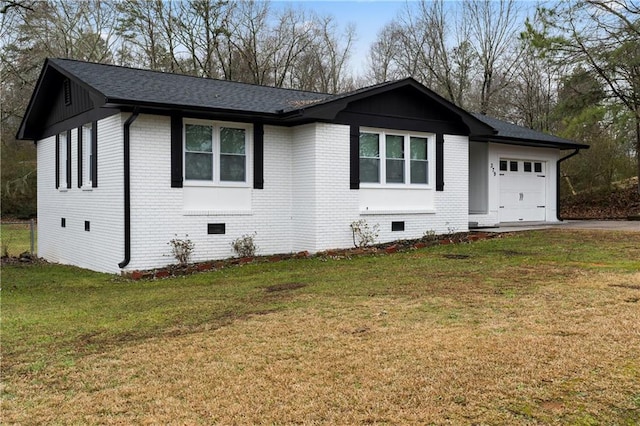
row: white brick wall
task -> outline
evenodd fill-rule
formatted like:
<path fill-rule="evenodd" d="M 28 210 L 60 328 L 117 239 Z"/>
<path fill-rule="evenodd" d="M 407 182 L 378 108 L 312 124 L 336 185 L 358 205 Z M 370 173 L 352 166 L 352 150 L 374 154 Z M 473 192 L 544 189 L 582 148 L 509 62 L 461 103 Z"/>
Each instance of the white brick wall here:
<path fill-rule="evenodd" d="M 291 168 L 292 176 L 291 212 L 292 222 L 292 251 L 313 250 L 316 246 L 316 212 L 317 198 L 313 195 L 316 188 L 317 167 L 316 162 L 316 124 L 309 124 L 292 129 L 292 164 Z"/>
<path fill-rule="evenodd" d="M 444 135 L 444 191 L 425 190 L 425 197 L 434 196 L 434 213 L 404 213 L 392 214 L 360 215 L 371 226 L 378 224 L 380 228 L 378 242 L 388 242 L 397 240 L 421 238 L 426 232 L 434 231 L 439 234 L 468 231 L 468 179 L 466 171 L 468 164 L 468 140 L 466 136 Z M 405 231 L 391 231 L 391 225 L 393 221 L 405 221 Z"/>
<path fill-rule="evenodd" d="M 75 265 L 94 270 L 108 272 L 119 272 L 118 263 L 123 259 L 123 195 L 122 184 L 123 168 L 122 125 L 121 114 L 98 121 L 98 188 L 83 189 L 77 188 L 77 129 L 72 130 L 72 145 L 71 158 L 72 184 L 70 189 L 55 189 L 55 136 L 37 142 L 38 206 L 38 256 L 52 262 Z M 84 221 L 90 221 L 90 232 L 84 231 Z M 61 228 L 61 218 L 66 218 L 66 228 Z M 61 168 L 65 164 L 61 159 Z"/>
<path fill-rule="evenodd" d="M 251 190 L 251 214 L 185 215 L 183 209 L 183 188 L 170 188 L 170 121 L 168 117 L 141 115 L 131 126 L 132 154 L 132 259 L 126 270 L 145 269 L 159 267 L 176 262 L 170 253 L 169 239 L 187 237 L 195 243 L 192 261 L 200 261 L 232 257 L 234 253 L 230 242 L 243 235 L 257 233 L 255 240 L 259 248 L 258 254 L 288 253 L 294 250 L 292 206 L 292 195 L 295 191 L 292 176 L 292 136 L 295 132 L 287 128 L 271 126 L 264 126 L 264 190 Z M 225 223 L 227 232 L 223 235 L 207 235 L 207 223 Z"/>
<path fill-rule="evenodd" d="M 264 189 L 239 188 L 252 194 L 250 212 L 196 214 L 184 210 L 184 188 L 171 188 L 170 121 L 168 117 L 141 114 L 131 125 L 131 261 L 125 270 L 148 269 L 175 263 L 168 242 L 174 238 L 190 238 L 195 244 L 193 262 L 232 257 L 231 242 L 242 235 L 257 232 L 258 254 L 286 253 L 307 250 L 311 252 L 352 246 L 351 222 L 363 218 L 371 225 L 380 224 L 379 242 L 421 237 L 426 231 L 433 230 L 439 233 L 467 230 L 468 215 L 467 186 L 468 145 L 466 137 L 445 135 L 445 191 L 426 190 L 425 195 L 434 199 L 434 212 L 367 215 L 360 215 L 359 191 L 350 189 L 348 126 L 318 123 L 291 128 L 264 126 Z M 56 191 L 53 184 L 55 138 L 38 142 L 39 221 L 39 255 L 52 261 L 74 264 L 99 271 L 119 272 L 118 264 L 124 258 L 123 201 L 123 124 L 130 114 L 121 114 L 101 121 L 98 125 L 99 137 L 99 187 L 89 192 L 77 188 L 75 131 L 73 137 L 73 182 L 76 187 L 66 192 Z M 207 235 L 207 223 L 225 223 L 225 235 Z M 405 221 L 405 232 L 391 232 L 391 221 Z M 84 220 L 91 220 L 91 232 L 84 232 Z M 60 217 L 67 217 L 67 228 L 60 228 Z"/>
<path fill-rule="evenodd" d="M 317 124 L 315 149 L 316 155 L 316 184 L 315 188 L 316 200 L 316 244 L 310 250 L 315 251 L 339 247 L 350 247 L 353 241 L 349 224 L 358 219 L 359 214 L 358 191 L 350 189 L 350 127 L 345 125 Z"/>

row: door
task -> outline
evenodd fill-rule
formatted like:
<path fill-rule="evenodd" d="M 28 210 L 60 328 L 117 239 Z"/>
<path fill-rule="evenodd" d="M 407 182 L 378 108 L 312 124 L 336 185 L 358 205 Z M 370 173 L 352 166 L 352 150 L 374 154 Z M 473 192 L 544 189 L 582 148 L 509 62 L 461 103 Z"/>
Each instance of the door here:
<path fill-rule="evenodd" d="M 542 161 L 515 159 L 500 159 L 500 181 L 499 216 L 500 222 L 541 221 L 546 221 L 546 163 Z"/>

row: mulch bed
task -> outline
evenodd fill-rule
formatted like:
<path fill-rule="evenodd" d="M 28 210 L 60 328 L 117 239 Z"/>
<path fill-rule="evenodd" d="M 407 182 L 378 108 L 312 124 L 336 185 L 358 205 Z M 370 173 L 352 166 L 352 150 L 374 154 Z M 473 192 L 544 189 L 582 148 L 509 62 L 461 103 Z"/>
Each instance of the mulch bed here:
<path fill-rule="evenodd" d="M 420 249 L 431 246 L 450 244 L 468 243 L 479 240 L 493 238 L 500 238 L 502 234 L 476 232 L 472 233 L 465 232 L 434 236 L 429 236 L 418 239 L 408 240 L 402 240 L 365 247 L 329 250 L 312 254 L 307 251 L 263 256 L 237 258 L 193 263 L 186 265 L 169 265 L 165 267 L 151 270 L 133 271 L 122 274 L 126 277 L 133 280 L 150 279 L 157 279 L 188 275 L 195 273 L 222 269 L 224 268 L 241 266 L 250 263 L 278 262 L 291 259 L 316 257 L 330 259 L 347 259 L 355 256 L 372 255 L 388 255 L 394 253 Z"/>

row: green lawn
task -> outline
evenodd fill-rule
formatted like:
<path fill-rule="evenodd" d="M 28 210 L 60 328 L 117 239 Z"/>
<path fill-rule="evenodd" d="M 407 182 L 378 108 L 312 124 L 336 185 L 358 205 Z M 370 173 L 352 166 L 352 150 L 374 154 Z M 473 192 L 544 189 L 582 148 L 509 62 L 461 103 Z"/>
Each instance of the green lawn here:
<path fill-rule="evenodd" d="M 2 223 L 0 226 L 1 255 L 17 256 L 24 252 L 30 252 L 31 248 L 31 241 L 28 221 L 23 223 L 10 223 L 12 224 Z M 34 255 L 36 251 L 37 232 L 34 228 Z"/>
<path fill-rule="evenodd" d="M 440 246 L 391 255 L 336 259 L 316 258 L 252 264 L 172 279 L 139 282 L 61 265 L 5 265 L 2 269 L 2 316 L 3 412 L 8 422 L 47 423 L 329 423 L 521 423 L 558 421 L 565 424 L 640 423 L 640 336 L 636 333 L 640 309 L 640 234 L 550 230 L 525 233 L 468 244 Z M 178 379 L 170 371 L 160 379 L 154 372 L 169 365 L 181 372 Z M 389 393 L 408 399 L 423 395 L 411 405 L 388 397 Z M 157 410 L 151 401 L 161 401 L 176 410 Z M 433 383 L 418 382 L 416 374 L 433 376 Z M 128 392 L 134 384 L 140 391 L 135 397 Z"/>

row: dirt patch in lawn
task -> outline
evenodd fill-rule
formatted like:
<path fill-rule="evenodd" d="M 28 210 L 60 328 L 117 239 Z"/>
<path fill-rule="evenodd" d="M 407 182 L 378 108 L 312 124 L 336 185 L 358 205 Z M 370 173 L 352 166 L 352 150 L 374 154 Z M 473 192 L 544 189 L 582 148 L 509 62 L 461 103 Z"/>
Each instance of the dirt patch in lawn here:
<path fill-rule="evenodd" d="M 264 288 L 266 292 L 280 292 L 294 290 L 302 288 L 306 286 L 306 284 L 302 283 L 290 282 L 292 283 L 285 283 L 268 286 Z"/>
<path fill-rule="evenodd" d="M 375 423 L 406 424 L 445 423 L 449 424 L 600 423 L 633 424 L 640 421 L 640 347 L 638 306 L 625 301 L 640 283 L 640 274 L 588 272 L 576 275 L 564 282 L 549 283 L 517 298 L 489 292 L 466 293 L 465 300 L 460 302 L 455 288 L 415 298 L 398 296 L 318 298 L 313 305 L 238 319 L 223 327 L 179 336 L 164 336 L 126 345 L 46 369 L 46 374 L 30 373 L 4 382 L 3 416 L 6 423 L 117 424 L 352 424 Z"/>

